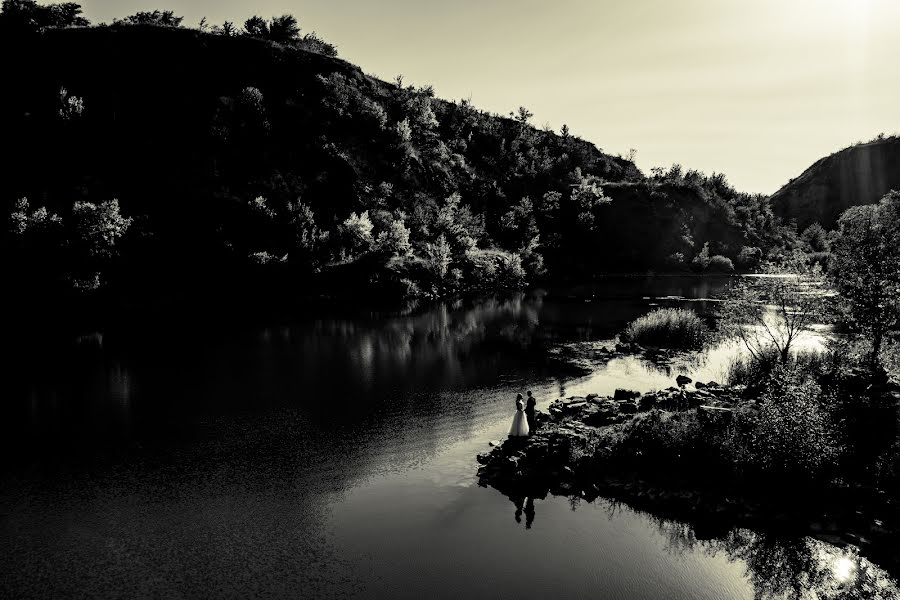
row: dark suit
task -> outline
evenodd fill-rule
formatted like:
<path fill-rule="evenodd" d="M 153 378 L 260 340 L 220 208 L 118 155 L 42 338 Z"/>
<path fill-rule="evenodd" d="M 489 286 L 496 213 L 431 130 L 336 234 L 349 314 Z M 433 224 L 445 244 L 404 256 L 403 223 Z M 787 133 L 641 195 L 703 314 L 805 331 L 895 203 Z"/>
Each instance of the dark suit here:
<path fill-rule="evenodd" d="M 525 410 L 526 417 L 530 431 L 534 430 L 536 425 L 535 414 L 536 400 L 532 397 L 528 397 Z"/>

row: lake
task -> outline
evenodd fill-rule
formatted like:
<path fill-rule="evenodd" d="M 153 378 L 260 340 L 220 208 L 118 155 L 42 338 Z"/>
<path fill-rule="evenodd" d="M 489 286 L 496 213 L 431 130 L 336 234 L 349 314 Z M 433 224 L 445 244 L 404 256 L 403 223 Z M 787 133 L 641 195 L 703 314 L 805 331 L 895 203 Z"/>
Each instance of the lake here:
<path fill-rule="evenodd" d="M 675 375 L 632 356 L 594 365 L 587 374 L 571 370 L 551 357 L 558 346 L 584 347 L 613 338 L 628 321 L 658 305 L 686 305 L 705 313 L 714 303 L 703 300 L 727 284 L 725 280 L 639 278 L 379 312 L 339 311 L 276 325 L 153 324 L 15 349 L 2 410 L 4 452 L 0 498 L 0 597 L 135 597 L 340 597 L 669 598 L 724 599 L 775 598 L 794 590 L 829 599 L 851 588 L 864 597 L 895 597 L 896 581 L 861 556 L 805 537 L 791 538 L 739 529 L 713 536 L 603 498 L 590 503 L 559 496 L 516 503 L 494 490 L 477 486 L 475 455 L 506 435 L 518 391 L 533 390 L 542 410 L 557 397 L 612 392 L 617 386 L 644 391 L 673 385 Z M 678 372 L 721 381 L 731 348 L 721 347 L 685 363 Z"/>

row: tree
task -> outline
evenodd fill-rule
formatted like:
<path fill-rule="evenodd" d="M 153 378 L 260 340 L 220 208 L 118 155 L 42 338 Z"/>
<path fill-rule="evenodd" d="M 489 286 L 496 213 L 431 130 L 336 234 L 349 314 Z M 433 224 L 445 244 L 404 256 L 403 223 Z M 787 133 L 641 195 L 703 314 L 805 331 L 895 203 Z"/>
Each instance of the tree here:
<path fill-rule="evenodd" d="M 759 277 L 739 279 L 733 283 L 721 306 L 721 329 L 739 339 L 759 366 L 772 366 L 773 360 L 785 364 L 789 361 L 791 351 L 798 339 L 809 326 L 821 318 L 824 313 L 826 293 L 824 286 L 824 278 L 818 265 L 811 265 L 802 253 L 795 253 L 780 263 L 766 265 L 762 270 L 764 274 Z"/>
<path fill-rule="evenodd" d="M 800 238 L 808 252 L 828 252 L 830 244 L 827 231 L 818 223 L 814 223 L 801 233 Z"/>
<path fill-rule="evenodd" d="M 267 39 L 269 35 L 269 24 L 261 17 L 254 15 L 245 21 L 244 28 L 246 35 Z"/>
<path fill-rule="evenodd" d="M 373 231 L 373 224 L 370 219 L 368 211 L 364 211 L 358 214 L 354 212 L 343 222 L 342 228 L 350 250 L 351 254 L 364 253 L 370 250 L 374 242 L 372 231 Z"/>
<path fill-rule="evenodd" d="M 82 8 L 79 4 L 71 2 L 41 6 L 33 0 L 3 0 L 0 18 L 4 24 L 17 28 L 36 29 L 47 27 L 60 28 L 78 26 L 87 26 L 91 23 L 82 16 Z"/>
<path fill-rule="evenodd" d="M 79 241 L 92 257 L 109 258 L 114 255 L 118 241 L 125 234 L 132 223 L 133 218 L 121 216 L 118 200 L 114 199 L 98 205 L 90 202 L 81 201 L 75 202 L 72 211 L 72 216 L 76 233 Z"/>
<path fill-rule="evenodd" d="M 429 270 L 442 280 L 446 277 L 452 258 L 452 250 L 444 235 L 440 234 L 434 243 L 429 243 L 425 245 L 425 257 Z"/>
<path fill-rule="evenodd" d="M 886 335 L 900 327 L 900 192 L 893 191 L 882 198 L 878 204 L 851 207 L 842 214 L 838 222 L 838 234 L 833 244 L 833 263 L 830 276 L 843 299 L 847 314 L 853 324 L 871 337 L 872 351 L 870 362 L 873 368 L 879 364 L 881 347 Z"/>
<path fill-rule="evenodd" d="M 515 121 L 517 121 L 523 127 L 527 124 L 530 118 L 534 116 L 526 107 L 520 106 L 517 112 L 514 117 Z"/>
<path fill-rule="evenodd" d="M 64 120 L 70 121 L 76 119 L 82 115 L 84 110 L 84 103 L 83 98 L 69 94 L 64 86 L 59 92 L 60 102 L 60 107 L 58 111 L 59 116 Z"/>
<path fill-rule="evenodd" d="M 377 248 L 381 251 L 391 256 L 408 256 L 412 249 L 410 241 L 410 231 L 405 225 L 404 220 L 401 218 L 393 220 L 387 228 L 379 233 L 377 240 Z"/>
<path fill-rule="evenodd" d="M 707 270 L 710 264 L 710 259 L 709 242 L 706 242 L 699 253 L 693 258 L 692 264 L 696 270 L 703 272 Z"/>
<path fill-rule="evenodd" d="M 274 42 L 285 44 L 296 42 L 299 38 L 300 30 L 297 20 L 293 15 L 286 14 L 281 16 L 272 18 L 268 27 L 268 39 Z"/>
<path fill-rule="evenodd" d="M 151 12 L 141 11 L 122 19 L 116 19 L 113 24 L 138 25 L 155 25 L 169 27 L 180 27 L 184 17 L 175 15 L 173 11 L 163 11 L 155 10 Z"/>

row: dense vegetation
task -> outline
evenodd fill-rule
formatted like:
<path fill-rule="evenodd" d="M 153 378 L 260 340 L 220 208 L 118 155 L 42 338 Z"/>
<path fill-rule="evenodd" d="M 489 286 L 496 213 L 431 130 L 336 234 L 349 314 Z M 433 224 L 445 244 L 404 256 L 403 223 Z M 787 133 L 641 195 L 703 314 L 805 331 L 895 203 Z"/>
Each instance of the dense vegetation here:
<path fill-rule="evenodd" d="M 75 4 L 40 6 L 28 0 L 5 0 L 0 18 L 1 44 L 10 61 L 0 113 L 8 147 L 14 148 L 0 190 L 9 224 L 2 237 L 19 305 L 32 308 L 38 298 L 52 305 L 76 294 L 85 298 L 148 299 L 209 298 L 221 302 L 248 297 L 282 302 L 300 295 L 366 290 L 367 295 L 438 295 L 479 286 L 514 286 L 539 277 L 583 277 L 610 272 L 753 269 L 759 261 L 795 245 L 795 235 L 776 220 L 766 198 L 736 192 L 721 175 L 708 176 L 676 166 L 644 176 L 629 159 L 607 155 L 563 127 L 559 133 L 534 127 L 525 107 L 506 117 L 479 111 L 468 101 L 448 102 L 435 98 L 432 89 L 376 80 L 336 57 L 336 48 L 312 34 L 303 35 L 294 17 L 249 18 L 241 30 L 231 23 L 187 29 L 171 11 L 143 12 L 91 28 Z"/>
<path fill-rule="evenodd" d="M 849 485 L 859 489 L 900 493 L 900 298 L 900 194 L 893 191 L 876 204 L 852 207 L 840 215 L 838 231 L 831 237 L 833 255 L 830 273 L 824 274 L 815 257 L 800 251 L 762 268 L 766 276 L 736 280 L 718 308 L 718 335 L 737 339 L 745 352 L 731 365 L 727 383 L 744 396 L 717 424 L 708 413 L 652 411 L 626 424 L 598 458 L 638 464 L 642 470 L 691 472 L 694 465 L 704 464 L 704 476 L 714 475 L 744 483 L 795 488 L 833 489 Z M 629 324 L 621 338 L 681 348 L 687 323 L 703 323 L 688 310 L 658 309 Z M 843 334 L 830 340 L 826 352 L 798 351 L 799 340 L 813 324 L 830 320 L 839 325 Z"/>
<path fill-rule="evenodd" d="M 621 337 L 623 341 L 649 346 L 678 349 L 696 349 L 701 348 L 708 337 L 709 329 L 705 322 L 692 310 L 673 308 L 660 308 L 640 317 L 628 324 Z"/>

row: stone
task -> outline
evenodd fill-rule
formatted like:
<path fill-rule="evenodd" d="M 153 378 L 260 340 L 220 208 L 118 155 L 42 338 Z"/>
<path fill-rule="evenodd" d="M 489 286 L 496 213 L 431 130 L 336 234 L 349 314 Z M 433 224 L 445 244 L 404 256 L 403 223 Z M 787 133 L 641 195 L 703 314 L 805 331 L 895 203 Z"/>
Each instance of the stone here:
<path fill-rule="evenodd" d="M 638 409 L 637 405 L 633 402 L 628 401 L 624 401 L 619 404 L 619 411 L 624 414 L 635 414 Z"/>
<path fill-rule="evenodd" d="M 700 381 L 695 382 L 695 388 L 698 390 L 702 390 L 706 388 L 707 386 L 708 385 Z"/>
<path fill-rule="evenodd" d="M 618 401 L 619 400 L 631 400 L 640 397 L 640 393 L 635 391 L 623 389 L 616 389 L 614 393 L 613 399 Z"/>
<path fill-rule="evenodd" d="M 501 442 L 497 440 L 493 440 L 489 441 L 489 446 L 494 447 L 500 446 L 501 444 Z"/>
<path fill-rule="evenodd" d="M 648 410 L 656 406 L 658 401 L 658 396 L 655 394 L 648 394 L 640 398 L 640 406 L 641 410 Z"/>
<path fill-rule="evenodd" d="M 684 386 L 688 384 L 692 383 L 693 380 L 689 377 L 686 376 L 682 374 L 679 374 L 676 378 L 676 383 L 680 386 Z"/>

